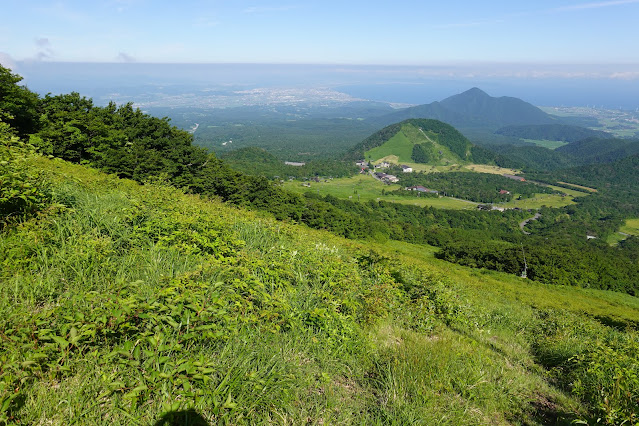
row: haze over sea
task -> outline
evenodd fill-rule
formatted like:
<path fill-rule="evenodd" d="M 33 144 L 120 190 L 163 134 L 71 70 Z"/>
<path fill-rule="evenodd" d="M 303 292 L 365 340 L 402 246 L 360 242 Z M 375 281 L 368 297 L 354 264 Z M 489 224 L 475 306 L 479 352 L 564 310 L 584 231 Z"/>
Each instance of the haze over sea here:
<path fill-rule="evenodd" d="M 636 110 L 639 106 L 639 84 L 637 67 L 633 65 L 598 66 L 592 65 L 561 67 L 555 65 L 497 64 L 425 66 L 251 64 L 174 64 L 112 63 L 87 63 L 20 61 L 15 63 L 14 70 L 24 77 L 29 88 L 40 93 L 64 93 L 78 90 L 84 95 L 94 97 L 98 104 L 106 103 L 114 93 L 128 96 L 129 100 L 136 102 L 136 94 L 152 90 L 177 96 L 199 90 L 242 90 L 258 88 L 328 88 L 362 99 L 405 104 L 421 104 L 433 102 L 477 86 L 493 96 L 513 96 L 540 106 L 588 106 L 602 108 Z M 193 106 L 197 105 L 197 98 L 193 98 Z"/>

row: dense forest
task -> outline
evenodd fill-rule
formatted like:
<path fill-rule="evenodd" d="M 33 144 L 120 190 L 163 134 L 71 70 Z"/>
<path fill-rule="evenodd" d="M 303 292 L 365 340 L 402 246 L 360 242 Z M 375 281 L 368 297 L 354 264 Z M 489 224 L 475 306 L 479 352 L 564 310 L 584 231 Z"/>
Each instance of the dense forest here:
<path fill-rule="evenodd" d="M 589 138 L 594 138 L 605 139 L 610 137 L 611 135 L 605 132 L 572 125 L 555 123 L 556 124 L 528 125 L 515 125 L 507 126 L 499 129 L 494 133 L 498 134 L 515 137 L 523 139 L 544 140 L 574 142 Z"/>
<path fill-rule="evenodd" d="M 288 165 L 269 152 L 261 148 L 255 147 L 250 147 L 236 150 L 220 155 L 220 159 L 234 169 L 250 175 L 259 175 L 271 178 L 308 178 L 316 176 L 323 176 L 340 177 L 353 175 L 360 170 L 352 161 L 347 161 L 336 159 L 317 159 L 302 163 L 304 165 Z"/>

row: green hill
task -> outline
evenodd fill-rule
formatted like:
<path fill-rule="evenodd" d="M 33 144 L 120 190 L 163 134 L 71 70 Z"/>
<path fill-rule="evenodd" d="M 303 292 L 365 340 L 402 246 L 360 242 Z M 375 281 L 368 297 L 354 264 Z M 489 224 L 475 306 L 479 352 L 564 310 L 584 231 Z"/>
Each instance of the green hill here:
<path fill-rule="evenodd" d="M 472 160 L 471 151 L 472 145 L 464 136 L 451 126 L 438 120 L 424 119 L 411 119 L 387 127 L 372 135 L 354 148 L 351 152 L 352 157 L 363 157 L 375 161 L 390 156 L 395 156 L 399 162 L 408 163 L 445 164 L 466 162 Z"/>

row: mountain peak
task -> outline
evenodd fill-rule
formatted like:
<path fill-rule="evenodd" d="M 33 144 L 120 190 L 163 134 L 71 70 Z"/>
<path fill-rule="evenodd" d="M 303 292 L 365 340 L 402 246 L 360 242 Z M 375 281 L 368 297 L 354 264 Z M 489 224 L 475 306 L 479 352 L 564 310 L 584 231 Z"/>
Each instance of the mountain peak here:
<path fill-rule="evenodd" d="M 460 96 L 469 95 L 477 96 L 490 97 L 487 93 L 477 87 L 474 87 L 462 93 L 461 92 Z"/>

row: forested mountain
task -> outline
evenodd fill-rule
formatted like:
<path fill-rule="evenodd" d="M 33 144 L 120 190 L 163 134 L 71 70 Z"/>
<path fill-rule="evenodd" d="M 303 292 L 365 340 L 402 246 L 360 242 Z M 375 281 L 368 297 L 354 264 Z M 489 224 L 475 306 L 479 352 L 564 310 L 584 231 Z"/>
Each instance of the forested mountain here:
<path fill-rule="evenodd" d="M 561 141 L 568 142 L 575 142 L 590 138 L 610 138 L 611 134 L 601 131 L 588 129 L 584 127 L 555 123 L 554 124 L 524 125 L 511 125 L 500 128 L 494 133 L 514 137 L 525 139 Z"/>
<path fill-rule="evenodd" d="M 502 127 L 510 125 L 550 124 L 556 123 L 557 119 L 521 99 L 510 97 L 493 97 L 478 88 L 473 88 L 460 94 L 454 95 L 439 102 L 411 107 L 383 117 L 380 122 L 388 123 L 397 122 L 412 118 L 430 118 L 440 120 L 459 128 L 463 133 L 466 128 L 479 128 L 496 130 Z"/>

